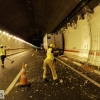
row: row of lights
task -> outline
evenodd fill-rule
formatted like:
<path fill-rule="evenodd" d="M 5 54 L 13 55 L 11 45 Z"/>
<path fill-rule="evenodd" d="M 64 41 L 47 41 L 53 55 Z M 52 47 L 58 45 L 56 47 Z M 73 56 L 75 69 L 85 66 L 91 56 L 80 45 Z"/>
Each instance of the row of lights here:
<path fill-rule="evenodd" d="M 8 33 L 4 31 L 1 31 L 0 29 L 0 33 L 4 34 L 4 35 L 12 37 L 22 42 L 24 42 L 30 45 L 33 45 L 29 43 L 15 36 L 11 35 Z"/>

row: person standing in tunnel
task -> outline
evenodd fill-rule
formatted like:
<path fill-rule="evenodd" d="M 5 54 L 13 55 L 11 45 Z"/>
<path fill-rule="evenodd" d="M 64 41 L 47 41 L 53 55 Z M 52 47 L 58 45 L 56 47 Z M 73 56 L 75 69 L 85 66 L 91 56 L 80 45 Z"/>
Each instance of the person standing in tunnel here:
<path fill-rule="evenodd" d="M 2 62 L 1 67 L 4 68 L 4 61 L 6 57 L 6 51 L 1 44 L 0 48 L 0 52 L 1 64 Z"/>
<path fill-rule="evenodd" d="M 46 75 L 47 73 L 47 66 L 49 66 L 52 73 L 53 80 L 56 82 L 60 82 L 58 80 L 58 78 L 55 67 L 56 67 L 55 64 L 54 57 L 54 53 L 53 48 L 54 50 L 55 46 L 54 44 L 50 44 L 49 48 L 47 50 L 46 56 L 47 56 L 45 60 L 44 59 L 43 68 L 44 72 L 43 73 L 43 80 L 47 82 L 49 82 L 49 80 L 48 80 Z"/>

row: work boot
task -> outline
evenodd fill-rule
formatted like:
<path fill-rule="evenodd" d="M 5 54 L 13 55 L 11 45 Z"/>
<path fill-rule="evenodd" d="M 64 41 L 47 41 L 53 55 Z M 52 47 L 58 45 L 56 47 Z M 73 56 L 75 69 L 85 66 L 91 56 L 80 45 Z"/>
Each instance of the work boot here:
<path fill-rule="evenodd" d="M 2 64 L 1 67 L 4 68 L 4 64 Z"/>
<path fill-rule="evenodd" d="M 48 82 L 50 81 L 46 78 L 44 78 L 43 81 Z"/>

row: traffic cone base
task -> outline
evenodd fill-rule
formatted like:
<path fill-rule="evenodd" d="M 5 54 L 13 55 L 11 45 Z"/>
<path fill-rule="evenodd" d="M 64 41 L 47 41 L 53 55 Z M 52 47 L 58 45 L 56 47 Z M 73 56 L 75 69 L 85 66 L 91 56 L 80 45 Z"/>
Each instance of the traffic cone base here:
<path fill-rule="evenodd" d="M 30 84 L 27 80 L 27 79 L 25 75 L 21 75 L 20 82 L 16 84 L 16 86 L 20 86 L 21 87 L 26 86 L 30 86 Z"/>
<path fill-rule="evenodd" d="M 24 87 L 32 85 L 30 84 L 32 83 L 24 84 L 17 83 L 16 86 L 19 87 Z"/>

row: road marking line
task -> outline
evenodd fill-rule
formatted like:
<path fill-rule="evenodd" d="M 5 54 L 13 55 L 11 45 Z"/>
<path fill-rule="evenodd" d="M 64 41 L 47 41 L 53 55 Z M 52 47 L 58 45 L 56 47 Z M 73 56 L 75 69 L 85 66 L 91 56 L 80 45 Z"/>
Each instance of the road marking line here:
<path fill-rule="evenodd" d="M 66 63 L 62 61 L 57 58 L 54 59 L 56 59 L 60 62 L 68 67 L 72 70 L 80 75 L 91 82 L 92 83 L 97 86 L 100 87 L 100 83 L 99 83 L 85 75 L 80 72 L 67 64 Z"/>
<path fill-rule="evenodd" d="M 19 78 L 21 74 L 22 70 L 22 68 L 20 71 L 13 81 L 9 86 L 4 93 L 4 95 L 7 95 L 14 86 L 17 81 Z M 26 66 L 25 65 L 25 67 L 26 67 Z"/>

